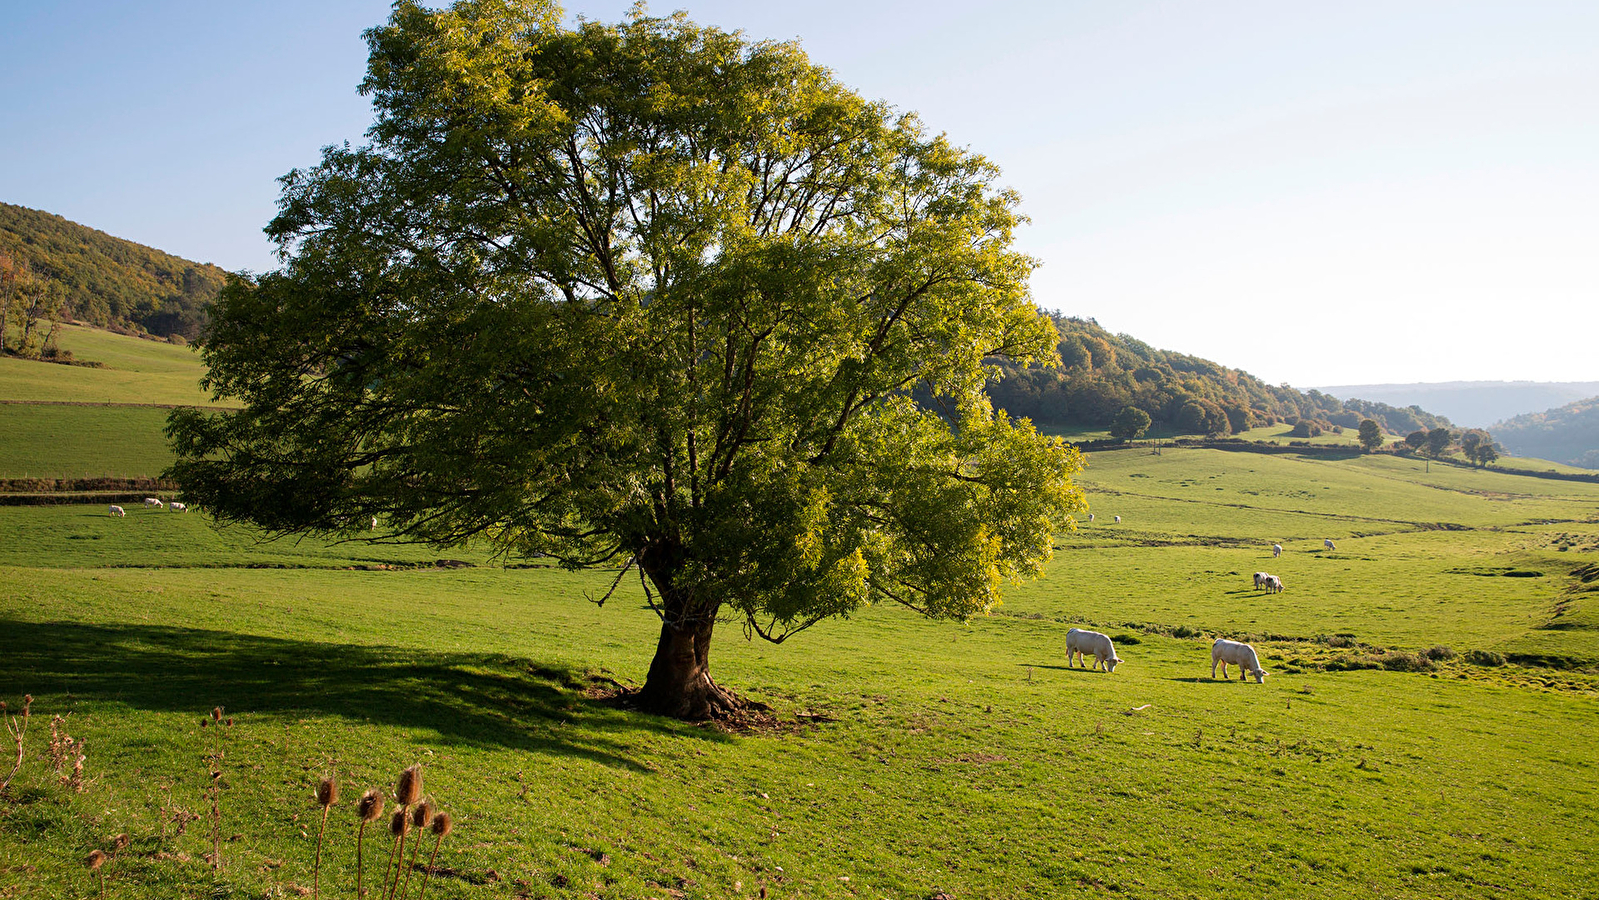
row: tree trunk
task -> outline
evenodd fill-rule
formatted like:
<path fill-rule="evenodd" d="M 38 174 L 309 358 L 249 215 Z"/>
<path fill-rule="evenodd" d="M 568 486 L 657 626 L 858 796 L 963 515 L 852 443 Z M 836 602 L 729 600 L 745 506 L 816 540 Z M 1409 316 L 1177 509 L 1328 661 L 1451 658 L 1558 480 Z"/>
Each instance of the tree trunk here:
<path fill-rule="evenodd" d="M 715 684 L 709 673 L 709 653 L 714 623 L 714 614 L 702 614 L 685 621 L 673 621 L 670 615 L 663 622 L 657 649 L 644 686 L 639 695 L 640 706 L 650 712 L 690 720 L 714 718 L 736 710 L 740 704 L 736 697 Z"/>

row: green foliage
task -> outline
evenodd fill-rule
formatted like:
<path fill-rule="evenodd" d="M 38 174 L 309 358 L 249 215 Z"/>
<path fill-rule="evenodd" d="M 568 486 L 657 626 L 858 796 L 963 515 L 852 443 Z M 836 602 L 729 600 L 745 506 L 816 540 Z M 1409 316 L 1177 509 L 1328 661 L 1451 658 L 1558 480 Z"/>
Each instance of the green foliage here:
<path fill-rule="evenodd" d="M 1182 433 L 1221 435 L 1246 431 L 1258 424 L 1308 417 L 1327 423 L 1324 427 L 1357 427 L 1362 418 L 1374 419 L 1396 434 L 1415 427 L 1448 425 L 1447 420 L 1414 407 L 1404 409 L 1356 399 L 1345 401 L 1317 391 L 1302 392 L 1286 386 L 1270 386 L 1247 373 L 1194 357 L 1153 348 L 1131 336 L 1110 334 L 1091 319 L 1054 316 L 1061 367 L 1055 368 L 991 359 L 995 372 L 985 388 L 999 408 L 1042 424 L 1066 428 L 1108 427 L 1120 410 L 1130 405 L 1143 409 L 1155 423 Z"/>
<path fill-rule="evenodd" d="M 1493 433 L 1507 452 L 1520 456 L 1528 456 L 1591 468 L 1599 468 L 1599 396 L 1574 402 L 1560 408 L 1517 416 L 1493 426 Z"/>
<path fill-rule="evenodd" d="M 1440 427 L 1429 430 L 1426 437 L 1426 451 L 1435 458 L 1444 456 L 1454 439 L 1454 433 L 1448 428 Z"/>
<path fill-rule="evenodd" d="M 97 326 L 195 338 L 204 322 L 205 307 L 216 296 L 224 280 L 224 272 L 214 265 L 196 263 L 114 237 L 45 212 L 0 202 L 0 253 L 25 266 L 47 289 L 58 312 Z M 5 290 L 0 284 L 0 301 Z"/>
<path fill-rule="evenodd" d="M 1367 452 L 1371 452 L 1382 446 L 1384 439 L 1381 426 L 1373 419 L 1365 419 L 1360 422 L 1358 437 L 1359 443 Z"/>
<path fill-rule="evenodd" d="M 1419 451 L 1427 444 L 1428 434 L 1427 430 L 1418 430 L 1408 433 L 1404 441 L 1407 446 L 1412 450 Z"/>
<path fill-rule="evenodd" d="M 1135 406 L 1127 406 L 1122 409 L 1110 423 L 1110 432 L 1112 436 L 1124 440 L 1136 439 L 1144 435 L 1151 424 L 1151 418 L 1147 413 Z"/>
<path fill-rule="evenodd" d="M 1035 574 L 1081 499 L 1070 479 L 1081 463 L 1074 449 L 994 414 L 982 392 L 985 356 L 1052 358 L 1054 331 L 1027 298 L 1032 260 L 1010 247 L 1018 197 L 995 187 L 997 169 L 883 105 L 865 102 L 791 44 L 755 44 L 679 17 L 563 27 L 554 6 L 462 2 L 442 12 L 399 3 L 388 26 L 373 30 L 367 81 L 377 114 L 370 147 L 326 149 L 321 165 L 284 176 L 281 212 L 268 229 L 287 255 L 284 270 L 229 281 L 203 344 L 213 389 L 246 405 L 236 415 L 177 411 L 171 423 L 184 490 L 219 517 L 285 532 L 346 532 L 376 514 L 405 538 L 445 547 L 480 536 L 514 556 L 553 555 L 572 567 L 632 559 L 660 594 L 662 660 L 698 660 L 683 690 L 711 690 L 705 663 L 714 618 L 726 609 L 750 631 L 777 642 L 821 620 L 889 599 L 938 617 L 966 618 L 991 608 L 1003 583 Z M 651 672 L 651 704 L 672 693 L 666 672 Z M 942 416 L 909 400 L 917 386 L 940 403 Z"/>

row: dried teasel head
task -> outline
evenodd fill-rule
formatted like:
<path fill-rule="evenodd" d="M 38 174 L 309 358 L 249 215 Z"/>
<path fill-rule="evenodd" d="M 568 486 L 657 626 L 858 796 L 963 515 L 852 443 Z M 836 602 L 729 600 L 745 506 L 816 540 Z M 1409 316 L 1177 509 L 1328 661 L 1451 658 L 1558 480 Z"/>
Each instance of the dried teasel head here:
<path fill-rule="evenodd" d="M 403 807 L 408 807 L 416 803 L 422 794 L 422 775 L 420 765 L 413 765 L 403 770 L 399 778 L 396 790 L 396 802 Z"/>
<path fill-rule="evenodd" d="M 408 833 L 410 825 L 410 821 L 404 809 L 398 809 L 392 815 L 390 821 L 390 833 L 396 837 L 400 837 Z"/>
<path fill-rule="evenodd" d="M 107 855 L 99 849 L 95 849 L 88 854 L 83 863 L 92 871 L 96 871 L 100 869 L 108 859 Z"/>
<path fill-rule="evenodd" d="M 357 811 L 360 821 L 368 823 L 374 821 L 382 815 L 384 804 L 384 797 L 377 788 L 367 789 L 358 801 Z"/>
<path fill-rule="evenodd" d="M 120 851 L 126 849 L 130 844 L 130 836 L 125 832 L 117 834 L 113 840 L 113 845 L 115 850 Z"/>
<path fill-rule="evenodd" d="M 419 830 L 429 827 L 434 815 L 434 809 L 429 801 L 423 800 L 414 807 L 411 813 L 412 825 Z"/>
<path fill-rule="evenodd" d="M 211 717 L 213 721 L 221 721 L 223 712 L 222 707 L 218 706 L 211 711 Z"/>
<path fill-rule="evenodd" d="M 319 806 L 326 808 L 337 802 L 338 794 L 337 784 L 332 777 L 324 777 L 319 780 L 316 790 L 316 801 Z"/>
<path fill-rule="evenodd" d="M 232 727 L 234 724 L 234 717 L 229 717 L 225 721 L 225 723 L 228 727 Z"/>
<path fill-rule="evenodd" d="M 433 833 L 441 839 L 449 834 L 453 829 L 453 822 L 452 818 L 448 812 L 439 812 L 433 819 L 431 826 Z"/>

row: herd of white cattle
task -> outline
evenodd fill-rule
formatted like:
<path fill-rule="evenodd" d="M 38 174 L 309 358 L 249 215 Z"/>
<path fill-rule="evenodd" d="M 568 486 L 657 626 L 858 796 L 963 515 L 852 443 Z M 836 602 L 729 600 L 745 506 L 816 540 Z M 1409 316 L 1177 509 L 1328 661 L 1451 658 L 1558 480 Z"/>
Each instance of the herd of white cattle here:
<path fill-rule="evenodd" d="M 183 513 L 188 511 L 188 507 L 185 503 L 176 501 L 165 502 L 157 498 L 144 498 L 143 505 L 147 508 L 165 508 L 171 512 Z M 126 517 L 126 510 L 120 505 L 113 504 L 109 506 L 108 513 L 111 517 Z"/>
<path fill-rule="evenodd" d="M 1084 668 L 1112 673 L 1116 665 L 1122 661 L 1118 656 L 1110 637 L 1103 633 L 1072 627 L 1067 634 L 1067 647 L 1068 667 L 1072 667 L 1074 660 Z M 1211 648 L 1211 677 L 1215 678 L 1219 663 L 1222 679 L 1229 679 L 1227 667 L 1229 663 L 1239 668 L 1240 682 L 1252 676 L 1257 684 L 1263 683 L 1267 674 L 1260 664 L 1256 651 L 1247 643 L 1217 638 Z M 1272 594 L 1281 593 L 1285 587 L 1280 576 L 1258 570 L 1253 575 L 1254 588 Z M 1273 543 L 1272 548 L 1273 558 L 1280 558 L 1284 552 L 1281 543 Z M 1324 539 L 1323 545 L 1326 550 L 1335 550 L 1336 546 L 1331 539 Z M 1090 655 L 1095 661 L 1091 666 L 1085 661 Z M 1115 522 L 1120 523 L 1122 518 L 1115 515 Z M 1095 517 L 1090 513 L 1088 521 L 1093 522 Z"/>

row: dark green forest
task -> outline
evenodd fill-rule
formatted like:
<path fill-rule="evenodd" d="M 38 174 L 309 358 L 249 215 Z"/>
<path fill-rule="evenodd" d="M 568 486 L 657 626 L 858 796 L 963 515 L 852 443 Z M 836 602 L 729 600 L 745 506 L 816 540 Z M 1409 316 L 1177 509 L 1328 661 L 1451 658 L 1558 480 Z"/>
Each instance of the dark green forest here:
<path fill-rule="evenodd" d="M 1515 455 L 1541 458 L 1587 468 L 1599 469 L 1599 445 L 1599 397 L 1592 397 L 1542 412 L 1520 415 L 1493 426 L 1493 435 Z"/>
<path fill-rule="evenodd" d="M 9 304 L 9 326 L 15 331 L 32 318 L 34 322 L 70 319 L 117 331 L 194 338 L 204 323 L 205 308 L 218 294 L 226 275 L 218 266 L 193 262 L 115 237 L 46 212 L 0 202 L 0 281 L 0 299 Z"/>
<path fill-rule="evenodd" d="M 1132 406 L 1146 413 L 1158 429 L 1175 433 L 1223 436 L 1278 423 L 1293 425 L 1307 437 L 1336 428 L 1356 429 L 1368 417 L 1392 435 L 1449 426 L 1448 420 L 1414 406 L 1403 408 L 1355 399 L 1347 401 L 1313 390 L 1305 393 L 1287 386 L 1272 386 L 1247 373 L 1196 357 L 1154 348 L 1128 335 L 1111 334 L 1093 320 L 1055 315 L 1061 367 L 1021 366 L 1002 360 L 991 361 L 1000 371 L 987 388 L 996 406 L 1045 426 L 1108 428 L 1121 410 Z"/>

